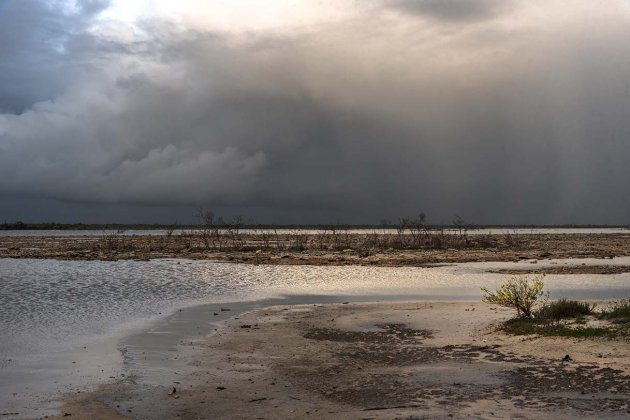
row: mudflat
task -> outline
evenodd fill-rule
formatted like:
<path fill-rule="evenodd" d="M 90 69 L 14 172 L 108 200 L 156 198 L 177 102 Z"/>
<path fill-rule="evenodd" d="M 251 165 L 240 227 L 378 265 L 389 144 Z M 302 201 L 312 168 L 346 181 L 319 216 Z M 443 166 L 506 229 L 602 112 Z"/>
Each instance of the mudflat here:
<path fill-rule="evenodd" d="M 358 418 L 507 418 L 627 418 L 630 413 L 630 342 L 626 339 L 585 339 L 507 335 L 496 327 L 514 314 L 510 310 L 477 302 L 396 302 L 285 306 L 260 309 L 226 321 L 215 334 L 187 345 L 199 349 L 186 361 L 196 368 L 172 383 L 153 385 L 143 383 L 142 378 L 128 378 L 103 386 L 96 392 L 73 395 L 66 399 L 60 417 L 103 419 L 130 418 L 146 419 L 169 418 L 197 419 Z"/>
<path fill-rule="evenodd" d="M 548 234 L 544 233 L 511 235 L 501 234 L 476 235 L 438 234 L 419 236 L 374 233 L 368 234 L 351 233 L 335 235 L 297 234 L 278 235 L 242 234 L 214 239 L 198 234 L 181 234 L 154 236 L 107 235 L 78 237 L 12 236 L 0 237 L 0 258 L 49 258 L 69 260 L 100 260 L 174 258 L 198 259 L 256 264 L 293 265 L 362 265 L 385 266 L 419 266 L 478 261 L 516 261 L 526 259 L 609 258 L 630 255 L 630 233 Z M 624 268 L 616 268 L 615 273 L 629 271 Z M 581 272 L 590 272 L 583 268 Z"/>

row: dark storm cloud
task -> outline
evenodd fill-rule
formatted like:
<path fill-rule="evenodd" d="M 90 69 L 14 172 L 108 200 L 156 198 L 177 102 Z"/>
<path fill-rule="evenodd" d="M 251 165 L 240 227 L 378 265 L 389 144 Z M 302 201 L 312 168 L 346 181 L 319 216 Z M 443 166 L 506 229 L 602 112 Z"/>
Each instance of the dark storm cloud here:
<path fill-rule="evenodd" d="M 403 12 L 432 18 L 442 21 L 458 22 L 456 23 L 484 20 L 495 16 L 507 8 L 511 1 L 509 0 L 392 0 L 388 5 Z"/>
<path fill-rule="evenodd" d="M 96 0 L 85 0 L 78 2 L 74 9 L 62 8 L 61 2 L 34 0 L 1 0 L 0 5 L 0 112 L 20 113 L 32 106 L 35 102 L 51 99 L 64 91 L 75 72 L 75 66 L 80 65 L 81 57 L 76 55 L 78 51 L 67 51 L 71 43 L 86 43 L 92 36 L 85 32 L 86 28 L 93 16 L 101 11 L 107 6 L 108 2 Z"/>
<path fill-rule="evenodd" d="M 164 21 L 144 22 L 142 40 L 120 41 L 94 35 L 84 30 L 95 10 L 71 13 L 65 18 L 82 23 L 63 44 L 66 63 L 71 61 L 72 84 L 42 83 L 60 91 L 40 101 L 31 96 L 22 115 L 0 114 L 0 196 L 81 204 L 83 211 L 89 206 L 128 207 L 138 215 L 142 206 L 179 208 L 201 204 L 278 222 L 370 222 L 427 211 L 433 222 L 450 222 L 455 212 L 478 223 L 630 223 L 630 196 L 620 182 L 630 177 L 630 119 L 630 51 L 625 47 L 630 18 L 622 2 L 609 10 L 586 4 L 558 27 L 552 16 L 563 8 L 541 11 L 523 5 L 521 11 L 501 22 L 466 25 L 454 34 L 452 24 L 423 26 L 413 17 L 376 14 L 298 32 L 233 34 L 184 29 Z M 0 89 L 28 85 L 29 76 L 17 71 Z M 56 54 L 26 47 L 33 58 Z M 584 33 L 584 23 L 597 30 Z"/>

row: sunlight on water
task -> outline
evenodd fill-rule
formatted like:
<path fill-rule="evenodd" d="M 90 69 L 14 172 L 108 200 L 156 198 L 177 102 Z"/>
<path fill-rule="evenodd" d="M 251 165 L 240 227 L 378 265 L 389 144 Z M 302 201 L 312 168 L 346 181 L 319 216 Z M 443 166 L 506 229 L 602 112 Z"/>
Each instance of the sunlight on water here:
<path fill-rule="evenodd" d="M 430 299 L 479 299 L 479 286 L 493 286 L 505 276 L 485 272 L 490 267 L 512 267 L 515 263 L 475 263 L 433 268 L 400 267 L 396 268 L 347 266 L 339 267 L 246 265 L 203 261 L 171 260 L 101 262 L 97 261 L 1 260 L 0 265 L 0 328 L 3 338 L 0 342 L 0 356 L 7 357 L 66 347 L 78 338 L 107 333 L 131 321 L 163 315 L 181 307 L 210 302 L 258 299 L 286 294 L 303 294 L 416 295 Z M 549 276 L 547 282 L 550 288 L 577 292 L 581 290 L 592 298 L 612 298 L 629 289 L 626 275 L 610 276 Z"/>
<path fill-rule="evenodd" d="M 81 384 L 107 381 L 120 365 L 120 356 L 116 348 L 118 341 L 125 332 L 141 329 L 150 322 L 165 317 L 178 309 L 200 304 L 255 300 L 292 295 L 311 295 L 311 302 L 325 296 L 353 296 L 357 299 L 422 300 L 480 300 L 480 286 L 494 287 L 508 276 L 486 272 L 491 269 L 516 267 L 523 268 L 531 267 L 530 263 L 472 263 L 430 268 L 403 267 L 317 266 L 265 266 L 168 259 L 147 261 L 70 261 L 2 259 L 0 265 L 0 394 L 22 387 L 11 407 L 32 405 L 25 392 L 34 395 L 80 389 Z M 613 275 L 581 275 L 547 276 L 545 283 L 555 297 L 603 299 L 630 297 L 630 274 Z M 540 261 L 536 267 L 554 264 L 575 264 L 581 262 L 603 264 L 630 264 L 630 257 L 611 260 Z"/>

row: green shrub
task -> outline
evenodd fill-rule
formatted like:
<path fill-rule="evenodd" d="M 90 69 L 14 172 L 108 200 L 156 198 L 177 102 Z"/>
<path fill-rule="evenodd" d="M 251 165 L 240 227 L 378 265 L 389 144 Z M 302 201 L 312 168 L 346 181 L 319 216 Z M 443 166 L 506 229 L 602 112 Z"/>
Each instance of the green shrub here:
<path fill-rule="evenodd" d="M 548 320 L 557 322 L 562 319 L 575 318 L 580 316 L 593 314 L 594 305 L 590 305 L 585 302 L 581 302 L 574 300 L 568 300 L 563 298 L 557 301 L 546 303 L 535 313 L 536 317 L 542 320 Z"/>
<path fill-rule="evenodd" d="M 538 276 L 534 276 L 531 280 L 526 276 L 518 277 L 513 277 L 504 283 L 495 291 L 491 292 L 485 287 L 480 288 L 484 294 L 481 301 L 488 303 L 516 309 L 518 317 L 524 317 L 531 318 L 533 309 L 536 303 L 544 294 L 544 284 L 542 280 L 544 278 L 544 274 Z"/>

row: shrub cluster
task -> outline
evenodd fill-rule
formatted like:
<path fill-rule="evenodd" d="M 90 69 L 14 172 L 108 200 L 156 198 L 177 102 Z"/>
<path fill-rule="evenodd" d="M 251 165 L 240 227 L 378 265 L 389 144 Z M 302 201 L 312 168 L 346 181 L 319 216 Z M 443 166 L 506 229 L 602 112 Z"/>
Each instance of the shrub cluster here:
<path fill-rule="evenodd" d="M 541 320 L 546 321 L 558 322 L 563 319 L 570 319 L 593 314 L 595 306 L 587 303 L 574 300 L 568 300 L 564 298 L 551 302 L 547 302 L 541 306 L 539 310 L 535 313 L 535 317 Z"/>
<path fill-rule="evenodd" d="M 630 299 L 623 300 L 616 302 L 606 310 L 596 314 L 594 310 L 596 305 L 564 298 L 551 302 L 545 300 L 538 310 L 532 310 L 539 298 L 544 295 L 542 277 L 535 277 L 530 281 L 527 276 L 513 278 L 504 283 L 495 291 L 491 292 L 486 288 L 481 288 L 484 293 L 482 300 L 486 302 L 516 309 L 518 316 L 503 323 L 502 329 L 507 333 L 519 335 L 539 334 L 544 336 L 589 337 L 630 337 Z M 596 327 L 564 325 L 560 321 L 564 319 L 575 319 L 576 324 L 583 324 L 585 315 L 596 315 L 600 318 L 611 319 L 614 326 Z"/>
<path fill-rule="evenodd" d="M 606 310 L 602 312 L 601 317 L 608 319 L 621 320 L 625 319 L 626 321 L 630 322 L 630 299 L 626 299 L 619 301 L 615 302 L 611 307 Z"/>

